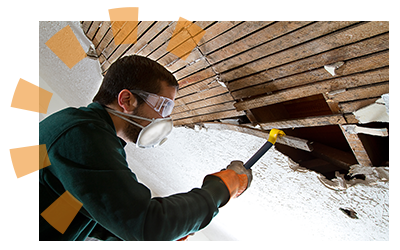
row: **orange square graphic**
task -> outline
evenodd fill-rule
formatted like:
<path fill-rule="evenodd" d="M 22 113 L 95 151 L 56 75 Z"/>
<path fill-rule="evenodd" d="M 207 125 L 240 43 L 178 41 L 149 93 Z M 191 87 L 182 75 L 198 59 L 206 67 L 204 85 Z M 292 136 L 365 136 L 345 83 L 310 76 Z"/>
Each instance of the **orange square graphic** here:
<path fill-rule="evenodd" d="M 171 39 L 168 44 L 167 50 L 180 58 L 184 60 L 188 57 L 190 53 L 197 45 L 206 32 L 195 24 L 183 18 L 179 18 Z"/>
<path fill-rule="evenodd" d="M 46 43 L 46 44 L 70 69 L 87 56 L 85 52 L 79 42 L 69 25 L 62 29 L 50 38 Z"/>
<path fill-rule="evenodd" d="M 79 211 L 83 204 L 67 191 L 66 191 L 45 210 L 40 215 L 51 225 L 58 231 L 63 234 L 64 234 L 67 229 Z"/>
<path fill-rule="evenodd" d="M 110 21 L 138 21 L 138 7 L 123 7 L 125 8 L 121 8 L 109 9 Z"/>
<path fill-rule="evenodd" d="M 114 41 L 115 45 L 126 44 L 132 44 L 136 43 L 137 37 L 137 26 L 139 22 L 140 21 L 126 21 L 128 22 L 122 21 L 116 21 L 112 23 L 111 28 L 114 37 Z"/>
<path fill-rule="evenodd" d="M 123 8 L 109 9 L 109 13 L 110 19 L 113 22 L 111 26 L 112 31 L 114 39 L 114 45 L 127 44 L 132 44 L 136 43 L 137 39 L 138 12 L 139 7 L 126 7 L 128 8 Z"/>
<path fill-rule="evenodd" d="M 34 146 L 10 149 L 10 153 L 15 172 L 18 178 L 24 176 L 51 165 L 47 152 L 45 143 L 40 145 L 36 145 Z"/>
<path fill-rule="evenodd" d="M 41 113 L 46 114 L 53 94 L 52 93 L 37 86 L 27 81 L 20 79 L 17 86 L 12 100 L 11 107 L 37 112 Z"/>

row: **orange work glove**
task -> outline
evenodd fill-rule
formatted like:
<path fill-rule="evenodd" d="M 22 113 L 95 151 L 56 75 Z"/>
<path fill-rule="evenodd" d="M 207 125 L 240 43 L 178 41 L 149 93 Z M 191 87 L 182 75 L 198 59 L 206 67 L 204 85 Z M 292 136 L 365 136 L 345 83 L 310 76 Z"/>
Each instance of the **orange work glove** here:
<path fill-rule="evenodd" d="M 228 189 L 230 194 L 230 198 L 235 198 L 239 196 L 249 187 L 252 180 L 252 173 L 251 169 L 245 169 L 242 161 L 232 161 L 230 165 L 226 169 L 216 173 L 210 175 L 215 176 L 221 179 L 224 183 Z"/>

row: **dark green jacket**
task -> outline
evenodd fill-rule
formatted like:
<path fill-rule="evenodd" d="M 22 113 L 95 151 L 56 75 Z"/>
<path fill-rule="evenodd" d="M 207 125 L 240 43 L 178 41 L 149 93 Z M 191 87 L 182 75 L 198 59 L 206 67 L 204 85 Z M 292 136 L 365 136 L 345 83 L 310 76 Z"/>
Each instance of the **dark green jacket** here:
<path fill-rule="evenodd" d="M 51 115 L 39 124 L 39 144 L 46 144 L 51 165 L 39 171 L 40 204 L 39 219 L 39 240 L 83 240 L 90 235 L 105 240 L 110 239 L 133 240 L 175 240 L 204 228 L 218 212 L 218 208 L 226 202 L 229 196 L 227 189 L 218 178 L 208 178 L 201 188 L 195 188 L 187 193 L 178 194 L 163 198 L 151 198 L 151 192 L 147 187 L 137 181 L 135 174 L 128 168 L 124 147 L 126 143 L 117 136 L 112 120 L 108 113 L 100 104 L 92 103 L 87 107 L 77 108 L 68 108 Z M 66 190 L 84 205 L 80 210 L 63 235 L 52 227 L 40 214 L 56 200 Z"/>

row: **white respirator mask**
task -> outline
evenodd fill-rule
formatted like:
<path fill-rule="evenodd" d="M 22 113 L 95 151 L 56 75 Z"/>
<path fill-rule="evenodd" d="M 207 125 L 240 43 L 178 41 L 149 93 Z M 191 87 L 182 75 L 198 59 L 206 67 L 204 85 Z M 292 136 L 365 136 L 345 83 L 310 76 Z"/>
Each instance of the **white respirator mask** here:
<path fill-rule="evenodd" d="M 118 117 L 128 122 L 141 128 L 141 130 L 137 138 L 136 147 L 143 148 L 152 148 L 163 144 L 167 140 L 167 136 L 171 133 L 173 127 L 173 123 L 171 118 L 163 118 L 151 119 L 125 113 L 108 108 L 106 108 L 109 112 Z M 150 124 L 145 127 L 125 117 L 126 116 L 147 121 L 150 121 Z"/>

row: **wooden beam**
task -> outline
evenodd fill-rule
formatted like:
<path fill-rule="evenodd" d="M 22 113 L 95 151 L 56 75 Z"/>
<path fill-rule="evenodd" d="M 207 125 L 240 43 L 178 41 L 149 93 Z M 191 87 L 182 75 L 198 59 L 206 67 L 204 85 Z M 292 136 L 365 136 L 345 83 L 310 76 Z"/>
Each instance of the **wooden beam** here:
<path fill-rule="evenodd" d="M 328 162 L 336 166 L 345 170 L 349 170 L 350 166 L 356 164 L 357 162 L 356 158 L 350 153 L 334 148 L 328 146 L 317 142 L 313 142 L 312 141 L 311 146 L 313 148 L 311 152 L 313 156 L 315 156 Z"/>
<path fill-rule="evenodd" d="M 206 122 L 201 124 L 207 129 L 224 130 L 228 130 L 235 131 L 252 135 L 258 137 L 263 138 L 267 140 L 269 136 L 269 131 L 265 131 L 241 125 L 228 124 L 212 122 Z M 278 143 L 299 149 L 310 152 L 312 149 L 309 144 L 308 140 L 286 135 L 288 136 L 278 137 L 276 143 Z"/>
<path fill-rule="evenodd" d="M 342 112 L 345 113 L 351 113 L 362 108 L 374 103 L 381 97 L 377 95 L 376 97 L 371 98 L 362 100 L 358 100 L 349 102 L 339 103 L 339 107 Z"/>
<path fill-rule="evenodd" d="M 371 166 L 373 165 L 370 158 L 369 157 L 362 142 L 358 136 L 357 134 L 352 133 L 348 132 L 347 127 L 342 125 L 339 125 L 349 145 L 352 150 L 354 155 L 361 166 Z"/>
<path fill-rule="evenodd" d="M 175 126 L 179 126 L 189 124 L 194 124 L 209 121 L 219 120 L 229 118 L 241 116 L 246 114 L 243 111 L 239 112 L 235 110 L 227 110 L 229 111 L 225 111 L 213 113 L 187 118 L 182 119 L 173 121 L 174 125 Z"/>
<path fill-rule="evenodd" d="M 330 125 L 345 124 L 347 123 L 343 115 L 339 114 L 336 114 L 332 115 L 323 116 L 315 117 L 311 117 L 298 119 L 278 121 L 279 122 L 260 123 L 259 125 L 265 130 L 269 130 L 273 128 L 282 129 L 298 128 L 302 127 L 306 127 L 325 126 Z"/>

